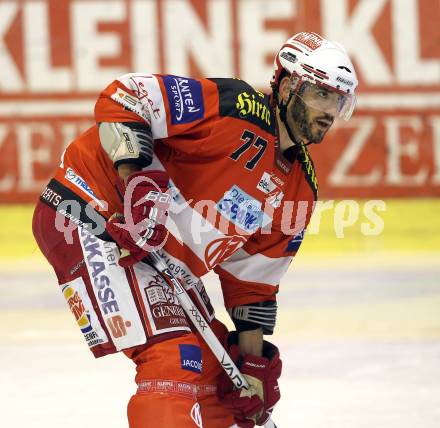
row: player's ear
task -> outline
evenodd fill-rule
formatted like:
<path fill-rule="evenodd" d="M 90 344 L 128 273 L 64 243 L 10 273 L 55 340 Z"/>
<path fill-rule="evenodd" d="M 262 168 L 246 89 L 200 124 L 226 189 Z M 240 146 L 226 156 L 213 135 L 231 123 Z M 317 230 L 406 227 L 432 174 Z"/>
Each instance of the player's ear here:
<path fill-rule="evenodd" d="M 291 83 L 290 76 L 284 76 L 281 80 L 279 86 L 279 95 L 282 101 L 285 102 L 288 100 L 291 86 Z"/>

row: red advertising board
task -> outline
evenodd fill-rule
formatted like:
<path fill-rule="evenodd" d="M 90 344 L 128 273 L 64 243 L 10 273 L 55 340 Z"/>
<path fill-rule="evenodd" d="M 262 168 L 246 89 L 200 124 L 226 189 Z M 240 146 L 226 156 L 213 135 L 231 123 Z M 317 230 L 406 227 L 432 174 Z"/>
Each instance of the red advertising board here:
<path fill-rule="evenodd" d="M 353 59 L 360 82 L 357 111 L 351 121 L 335 127 L 321 145 L 312 148 L 320 186 L 320 197 L 440 196 L 440 43 L 440 7 L 437 0 L 205 0 L 24 0 L 0 2 L 0 202 L 33 202 L 59 162 L 61 151 L 81 131 L 92 123 L 93 105 L 98 93 L 117 76 L 131 71 L 158 72 L 209 77 L 238 76 L 262 90 L 268 90 L 273 58 L 280 45 L 292 34 L 299 31 L 315 31 L 344 45 Z"/>

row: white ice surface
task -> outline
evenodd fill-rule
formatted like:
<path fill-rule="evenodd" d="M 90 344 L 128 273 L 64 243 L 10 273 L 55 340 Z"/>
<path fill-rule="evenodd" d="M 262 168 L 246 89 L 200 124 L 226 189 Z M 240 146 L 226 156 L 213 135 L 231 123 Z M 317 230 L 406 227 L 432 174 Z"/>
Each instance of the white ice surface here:
<path fill-rule="evenodd" d="M 281 382 L 282 398 L 272 417 L 280 428 L 440 428 L 440 267 L 391 269 L 345 270 L 330 266 L 320 270 L 305 267 L 289 272 L 283 284 L 279 300 L 281 311 L 277 334 L 271 339 L 280 346 L 284 367 Z M 79 428 L 97 427 L 116 428 L 127 427 L 126 404 L 134 389 L 134 367 L 131 361 L 119 354 L 95 360 L 89 352 L 57 287 L 53 275 L 44 269 L 37 272 L 0 272 L 0 426 L 11 428 Z M 215 277 L 206 280 L 207 288 L 217 307 L 221 309 L 221 299 Z M 225 312 L 219 309 L 218 314 L 224 320 Z"/>

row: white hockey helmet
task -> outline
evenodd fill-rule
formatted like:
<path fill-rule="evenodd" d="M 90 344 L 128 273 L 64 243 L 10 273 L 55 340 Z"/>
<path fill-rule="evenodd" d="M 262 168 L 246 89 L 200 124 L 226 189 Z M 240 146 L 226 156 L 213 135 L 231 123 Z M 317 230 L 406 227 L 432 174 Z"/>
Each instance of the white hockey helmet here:
<path fill-rule="evenodd" d="M 309 82 L 336 92 L 340 95 L 338 106 L 333 108 L 337 116 L 347 120 L 351 117 L 356 103 L 355 91 L 358 82 L 353 65 L 344 48 L 338 43 L 329 41 L 312 32 L 302 32 L 293 36 L 282 46 L 275 59 L 271 86 L 276 92 L 284 69 L 292 78 L 292 89 L 296 94 L 304 82 Z M 314 108 L 320 108 L 314 104 Z"/>

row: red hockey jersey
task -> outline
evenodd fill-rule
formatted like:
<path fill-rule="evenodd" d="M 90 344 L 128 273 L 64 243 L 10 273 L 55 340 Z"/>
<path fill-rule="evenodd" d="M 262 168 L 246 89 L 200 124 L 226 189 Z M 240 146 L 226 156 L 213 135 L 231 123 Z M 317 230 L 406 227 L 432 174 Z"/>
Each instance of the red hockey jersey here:
<path fill-rule="evenodd" d="M 212 269 L 220 276 L 226 307 L 274 299 L 277 292 L 280 279 L 286 271 L 301 242 L 317 196 L 317 182 L 313 163 L 306 148 L 301 146 L 292 164 L 281 156 L 277 143 L 276 118 L 268 96 L 255 90 L 245 82 L 237 79 L 197 79 L 167 75 L 127 74 L 110 84 L 101 94 L 96 104 L 95 113 L 96 122 L 149 122 L 155 142 L 155 154 L 152 165 L 144 169 L 165 169 L 170 176 L 174 195 L 167 226 L 171 234 L 161 253 L 173 271 L 188 288 L 196 287 L 200 277 Z M 54 179 L 87 202 L 93 202 L 98 210 L 106 217 L 123 208 L 115 187 L 117 173 L 99 141 L 98 127 L 94 126 L 69 145 L 63 157 L 63 161 Z"/>

